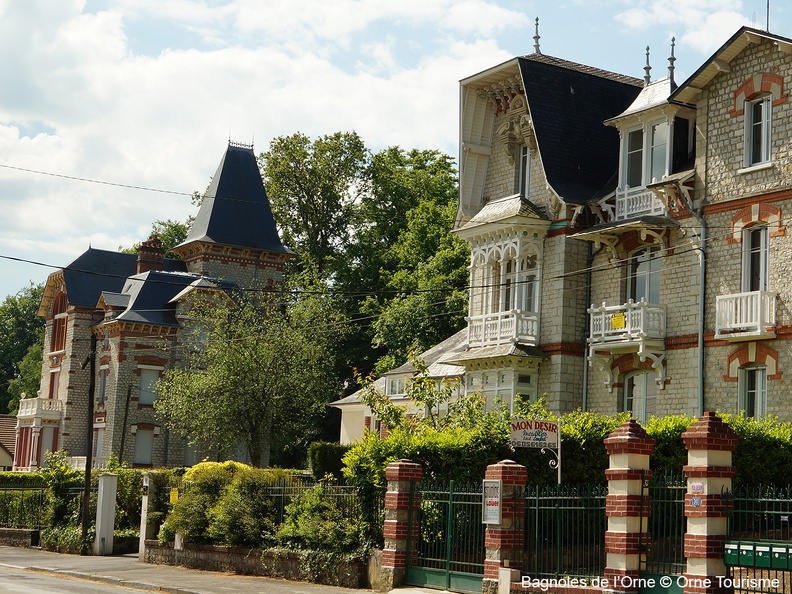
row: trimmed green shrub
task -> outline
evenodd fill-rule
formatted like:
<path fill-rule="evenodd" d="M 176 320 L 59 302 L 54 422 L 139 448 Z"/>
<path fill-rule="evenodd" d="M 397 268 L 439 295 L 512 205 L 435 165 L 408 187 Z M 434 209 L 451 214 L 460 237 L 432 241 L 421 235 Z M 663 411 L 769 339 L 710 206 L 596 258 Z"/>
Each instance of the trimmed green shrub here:
<path fill-rule="evenodd" d="M 687 452 L 680 435 L 689 428 L 697 419 L 683 415 L 673 415 L 664 417 L 652 417 L 646 425 L 646 431 L 656 442 L 650 461 L 650 466 L 656 473 L 668 473 L 679 476 L 682 472 L 683 466 L 687 464 Z"/>
<path fill-rule="evenodd" d="M 778 421 L 777 417 L 769 416 L 759 420 L 739 415 L 720 414 L 721 418 L 737 433 L 739 438 L 733 454 L 733 465 L 737 468 L 734 480 L 735 484 L 752 485 L 772 485 L 780 487 L 786 487 L 792 484 L 792 423 Z"/>
<path fill-rule="evenodd" d="M 343 477 L 342 470 L 344 465 L 343 462 L 343 457 L 350 448 L 350 446 L 341 444 L 336 442 L 324 442 L 318 441 L 310 444 L 308 451 L 309 460 L 314 477 L 321 479 L 329 474 L 340 481 Z"/>

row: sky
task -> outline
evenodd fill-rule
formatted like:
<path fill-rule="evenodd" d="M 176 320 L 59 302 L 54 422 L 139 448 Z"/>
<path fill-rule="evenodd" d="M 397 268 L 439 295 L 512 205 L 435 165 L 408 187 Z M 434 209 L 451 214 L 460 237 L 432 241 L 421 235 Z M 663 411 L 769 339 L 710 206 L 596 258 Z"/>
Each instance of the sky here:
<path fill-rule="evenodd" d="M 253 143 L 257 154 L 266 150 L 271 138 L 301 132 L 313 138 L 339 131 L 357 131 L 372 152 L 396 145 L 404 148 L 437 149 L 458 157 L 459 80 L 516 56 L 533 52 L 536 16 L 542 53 L 642 78 L 649 45 L 653 79 L 666 75 L 671 38 L 675 37 L 676 81 L 683 81 L 742 25 L 767 28 L 767 0 L 337 0 L 0 0 L 0 247 L 0 299 L 41 281 L 90 247 L 113 250 L 145 240 L 155 220 L 183 220 L 196 212 L 189 195 L 206 188 L 229 142 Z M 781 0 L 770 0 L 769 31 L 792 38 L 792 7 Z"/>

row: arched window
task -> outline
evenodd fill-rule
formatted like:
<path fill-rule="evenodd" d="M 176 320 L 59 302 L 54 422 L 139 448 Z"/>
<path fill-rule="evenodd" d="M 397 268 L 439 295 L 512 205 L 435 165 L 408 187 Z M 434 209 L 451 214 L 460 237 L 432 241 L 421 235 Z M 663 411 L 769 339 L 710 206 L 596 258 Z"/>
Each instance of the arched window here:
<path fill-rule="evenodd" d="M 765 366 L 761 365 L 751 364 L 740 368 L 738 378 L 739 395 L 738 406 L 738 411 L 744 414 L 748 417 L 759 418 L 766 415 L 767 403 L 767 370 Z"/>
<path fill-rule="evenodd" d="M 65 293 L 60 293 L 55 299 L 53 306 L 53 321 L 51 337 L 51 350 L 52 352 L 65 350 L 67 322 L 67 299 Z"/>
<path fill-rule="evenodd" d="M 656 411 L 657 384 L 653 373 L 646 371 L 637 371 L 626 376 L 625 379 L 622 405 L 619 410 L 626 411 L 631 411 L 632 417 L 644 424 Z"/>

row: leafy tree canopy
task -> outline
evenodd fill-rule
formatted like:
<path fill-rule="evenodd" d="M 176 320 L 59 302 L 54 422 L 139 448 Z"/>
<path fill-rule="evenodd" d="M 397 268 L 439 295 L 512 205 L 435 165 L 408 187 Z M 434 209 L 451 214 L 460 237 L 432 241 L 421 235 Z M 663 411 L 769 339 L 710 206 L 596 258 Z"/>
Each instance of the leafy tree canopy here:
<path fill-rule="evenodd" d="M 0 411 L 7 411 L 13 394 L 10 390 L 10 381 L 21 377 L 20 364 L 31 346 L 43 342 L 44 319 L 37 315 L 43 292 L 43 284 L 32 284 L 13 295 L 6 297 L 0 306 Z M 42 372 L 39 365 L 37 376 Z M 36 395 L 34 390 L 31 395 Z"/>
<path fill-rule="evenodd" d="M 339 385 L 332 368 L 333 351 L 345 328 L 344 319 L 327 295 L 313 294 L 283 307 L 267 306 L 264 312 L 259 305 L 244 303 L 236 307 L 206 302 L 195 304 L 192 319 L 198 329 L 207 333 L 205 348 L 197 348 L 188 355 L 183 365 L 165 372 L 157 387 L 159 397 L 155 406 L 170 427 L 194 443 L 226 451 L 235 451 L 241 443 L 255 466 L 268 466 L 273 446 L 300 439 L 309 440 L 316 435 L 317 420 L 325 414 L 325 404 L 339 394 Z"/>

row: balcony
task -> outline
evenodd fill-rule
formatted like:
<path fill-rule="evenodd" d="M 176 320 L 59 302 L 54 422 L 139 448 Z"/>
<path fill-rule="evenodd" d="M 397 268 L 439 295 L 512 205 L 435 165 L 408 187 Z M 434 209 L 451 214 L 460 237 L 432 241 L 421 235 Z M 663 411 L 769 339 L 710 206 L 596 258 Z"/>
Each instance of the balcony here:
<path fill-rule="evenodd" d="M 589 342 L 592 347 L 601 347 L 606 345 L 611 349 L 644 345 L 648 341 L 664 341 L 666 330 L 666 314 L 664 305 L 650 304 L 642 300 L 636 303 L 631 300 L 627 303 L 622 305 L 593 307 L 588 310 L 590 317 L 590 333 Z"/>
<path fill-rule="evenodd" d="M 502 312 L 468 317 L 468 346 L 473 347 L 489 346 L 519 342 L 519 343 L 534 346 L 538 344 L 539 322 L 539 314 L 535 312 L 514 310 Z"/>
<path fill-rule="evenodd" d="M 66 458 L 66 463 L 70 465 L 73 469 L 84 471 L 86 468 L 87 456 L 71 456 Z M 107 468 L 110 459 L 106 457 L 92 457 L 91 470 L 98 470 Z"/>
<path fill-rule="evenodd" d="M 38 397 L 36 398 L 24 399 L 20 401 L 19 406 L 18 417 L 40 417 L 60 419 L 63 406 L 62 400 Z"/>
<path fill-rule="evenodd" d="M 648 215 L 653 216 L 661 216 L 666 215 L 666 208 L 664 204 L 653 191 L 648 189 L 644 186 L 633 188 L 627 187 L 624 189 L 617 189 L 615 200 L 615 210 L 614 221 L 625 221 L 636 217 Z"/>
<path fill-rule="evenodd" d="M 733 341 L 775 338 L 775 324 L 776 294 L 764 291 L 749 292 L 717 296 L 716 301 L 716 323 L 715 338 L 725 340 Z"/>

